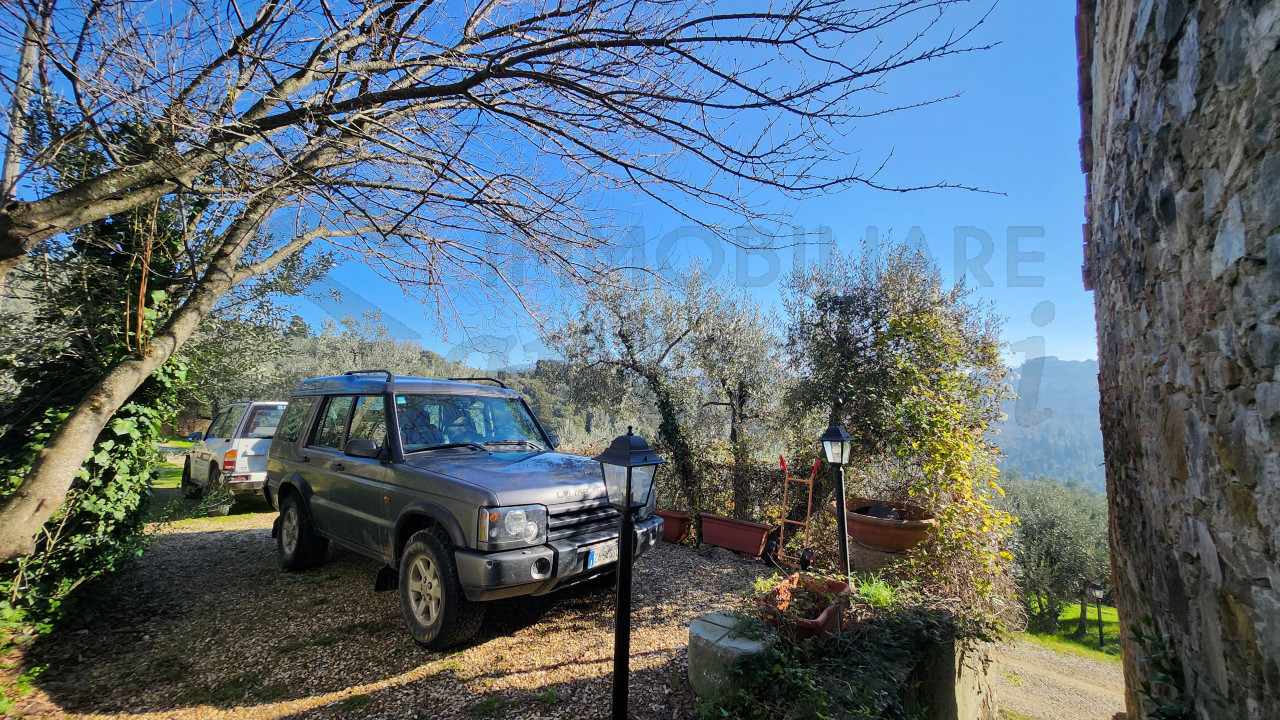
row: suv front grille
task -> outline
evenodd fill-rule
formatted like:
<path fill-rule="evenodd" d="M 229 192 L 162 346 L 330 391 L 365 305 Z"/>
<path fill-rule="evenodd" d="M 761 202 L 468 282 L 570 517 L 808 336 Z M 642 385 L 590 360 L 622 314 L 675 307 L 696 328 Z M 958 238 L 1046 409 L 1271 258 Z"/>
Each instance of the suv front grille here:
<path fill-rule="evenodd" d="M 605 530 L 616 529 L 619 513 L 609 505 L 607 499 L 601 498 L 581 502 L 549 507 L 548 530 L 548 540 L 553 541 L 577 535 Z"/>

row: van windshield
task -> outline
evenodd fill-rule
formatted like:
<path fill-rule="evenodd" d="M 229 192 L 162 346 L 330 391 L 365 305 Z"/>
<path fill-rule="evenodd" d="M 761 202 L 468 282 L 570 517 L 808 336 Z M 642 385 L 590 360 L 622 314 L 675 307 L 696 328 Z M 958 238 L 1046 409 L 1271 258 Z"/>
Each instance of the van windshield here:
<path fill-rule="evenodd" d="M 547 450 L 546 442 L 534 421 L 521 402 L 515 398 L 414 394 L 396 396 L 396 408 L 403 449 L 407 453 L 425 450 L 444 445 L 469 444 L 484 445 L 495 451 L 512 451 Z"/>

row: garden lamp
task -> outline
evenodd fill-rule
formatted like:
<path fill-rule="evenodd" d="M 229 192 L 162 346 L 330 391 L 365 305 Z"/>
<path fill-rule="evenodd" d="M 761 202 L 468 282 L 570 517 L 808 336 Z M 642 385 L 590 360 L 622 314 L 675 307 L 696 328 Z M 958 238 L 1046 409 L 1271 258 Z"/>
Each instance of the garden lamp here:
<path fill-rule="evenodd" d="M 849 462 L 852 450 L 852 439 L 842 427 L 834 425 L 827 429 L 820 439 L 826 460 L 832 465 L 841 466 Z"/>
<path fill-rule="evenodd" d="M 844 476 L 843 465 L 851 459 L 852 439 L 844 429 L 837 425 L 832 425 L 820 438 L 824 454 L 829 464 L 834 468 L 836 475 L 836 514 L 840 561 L 846 579 L 851 571 L 849 557 Z"/>
<path fill-rule="evenodd" d="M 632 573 L 634 554 L 634 512 L 645 506 L 653 489 L 653 479 L 657 466 L 666 462 L 653 452 L 644 439 L 634 434 L 629 426 L 626 435 L 617 437 L 604 452 L 595 458 L 600 464 L 609 504 L 620 512 L 617 569 L 617 590 L 615 620 L 615 642 L 613 680 L 612 715 L 613 720 L 628 720 L 629 651 Z"/>
<path fill-rule="evenodd" d="M 1099 649 L 1101 650 L 1104 644 L 1103 625 L 1101 610 L 1101 602 L 1107 592 L 1104 587 L 1097 583 L 1092 583 L 1090 587 L 1090 592 L 1095 598 L 1098 622 L 1099 642 Z"/>

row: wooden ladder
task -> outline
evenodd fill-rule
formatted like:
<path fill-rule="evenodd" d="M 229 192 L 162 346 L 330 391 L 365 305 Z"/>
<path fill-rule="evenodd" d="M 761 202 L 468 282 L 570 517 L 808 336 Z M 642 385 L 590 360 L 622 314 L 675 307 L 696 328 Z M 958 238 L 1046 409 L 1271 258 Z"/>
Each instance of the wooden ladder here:
<path fill-rule="evenodd" d="M 779 532 L 777 558 L 782 561 L 786 561 L 789 565 L 798 565 L 800 557 L 787 555 L 785 551 L 785 538 L 787 526 L 792 525 L 803 528 L 807 542 L 809 538 L 809 528 L 811 521 L 813 493 L 819 462 L 815 461 L 811 475 L 808 480 L 792 478 L 783 457 L 779 457 L 784 473 L 784 496 L 782 508 L 783 515 Z M 806 485 L 808 495 L 804 521 L 792 520 L 786 517 L 789 507 L 789 487 L 792 483 Z"/>

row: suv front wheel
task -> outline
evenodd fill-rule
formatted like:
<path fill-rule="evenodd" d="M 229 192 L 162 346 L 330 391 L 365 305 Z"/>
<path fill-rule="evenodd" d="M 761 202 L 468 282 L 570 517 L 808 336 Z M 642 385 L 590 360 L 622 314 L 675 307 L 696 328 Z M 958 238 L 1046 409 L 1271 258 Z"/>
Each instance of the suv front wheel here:
<path fill-rule="evenodd" d="M 457 577 L 456 566 L 449 541 L 440 530 L 424 530 L 412 535 L 401 559 L 399 584 L 403 614 L 411 634 L 416 642 L 431 649 L 442 649 L 468 640 L 480 629 L 485 610 L 481 604 L 467 601 Z"/>
<path fill-rule="evenodd" d="M 280 524 L 277 540 L 278 553 L 282 567 L 286 570 L 299 570 L 308 568 L 321 564 L 328 549 L 328 540 L 315 534 L 307 505 L 301 496 L 296 492 L 290 492 L 280 501 Z"/>

